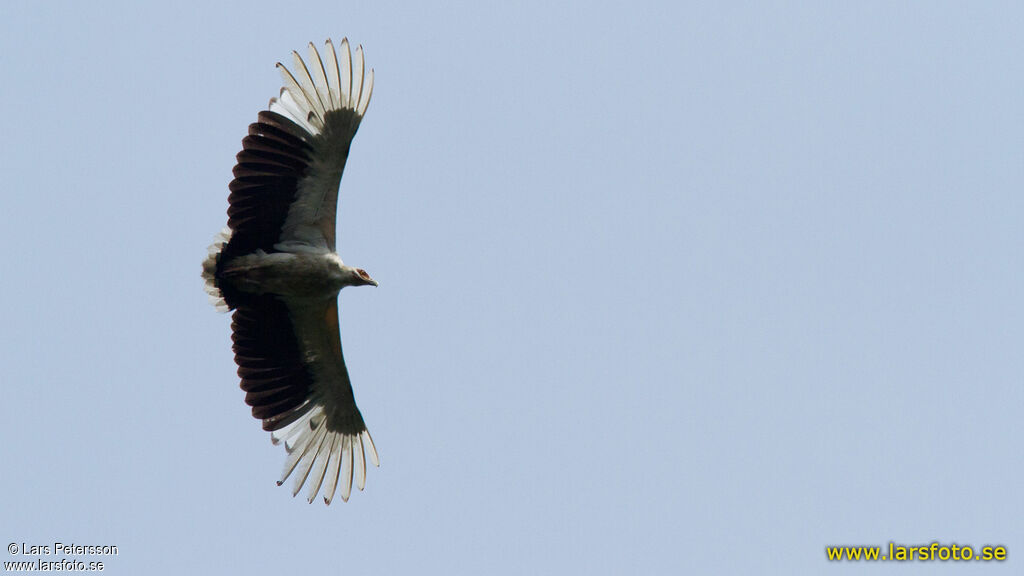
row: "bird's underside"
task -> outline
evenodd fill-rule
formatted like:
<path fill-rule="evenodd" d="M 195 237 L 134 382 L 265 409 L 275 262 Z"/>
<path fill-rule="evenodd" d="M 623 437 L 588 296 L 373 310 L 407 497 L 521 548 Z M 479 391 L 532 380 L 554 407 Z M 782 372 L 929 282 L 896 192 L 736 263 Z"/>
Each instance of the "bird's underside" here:
<path fill-rule="evenodd" d="M 288 454 L 279 484 L 292 475 L 294 495 L 306 484 L 310 503 L 324 487 L 324 499 L 329 505 L 340 483 L 342 500 L 348 500 L 354 480 L 359 490 L 365 486 L 365 456 L 378 466 L 377 453 L 355 402 L 341 347 L 337 302 L 339 291 L 345 286 L 377 284 L 364 271 L 345 265 L 334 251 L 338 188 L 351 143 L 369 103 L 373 80 L 372 69 L 364 82 L 362 48 L 356 49 L 354 62 L 346 39 L 342 41 L 339 59 L 329 39 L 323 57 L 311 43 L 308 65 L 294 52 L 294 74 L 278 63 L 285 84 L 279 97 L 252 124 L 239 152 L 230 189 L 227 229 L 217 238 L 202 268 L 207 291 L 218 310 L 232 310 L 233 350 L 246 400 L 276 444 L 283 441 Z"/>

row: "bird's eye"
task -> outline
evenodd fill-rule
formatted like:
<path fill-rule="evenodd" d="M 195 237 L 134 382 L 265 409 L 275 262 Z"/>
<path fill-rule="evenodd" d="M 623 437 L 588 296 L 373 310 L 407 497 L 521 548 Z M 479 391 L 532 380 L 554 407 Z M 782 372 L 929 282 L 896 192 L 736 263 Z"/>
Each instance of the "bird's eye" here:
<path fill-rule="evenodd" d="M 357 269 L 357 273 L 364 279 L 369 279 L 369 276 L 365 270 L 361 269 Z"/>

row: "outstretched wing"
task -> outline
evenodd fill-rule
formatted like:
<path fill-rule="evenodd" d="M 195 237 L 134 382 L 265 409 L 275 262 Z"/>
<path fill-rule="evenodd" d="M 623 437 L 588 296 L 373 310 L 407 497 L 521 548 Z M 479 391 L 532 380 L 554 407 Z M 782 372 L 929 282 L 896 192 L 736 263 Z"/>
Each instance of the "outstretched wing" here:
<path fill-rule="evenodd" d="M 274 444 L 283 440 L 288 454 L 279 485 L 293 474 L 293 496 L 308 482 L 307 497 L 311 503 L 323 486 L 325 503 L 331 503 L 340 479 L 342 500 L 348 500 L 354 478 L 360 491 L 365 486 L 367 453 L 375 465 L 379 464 L 377 453 L 355 402 L 341 348 L 336 298 L 325 300 L 286 300 L 274 295 L 245 295 L 234 313 L 232 325 L 235 357 L 243 390 L 255 417 L 262 419 L 264 429 L 271 431 Z"/>
<path fill-rule="evenodd" d="M 352 140 L 366 111 L 372 93 L 373 70 L 364 78 L 363 47 L 356 48 L 354 63 L 346 38 L 342 42 L 340 60 L 330 39 L 325 44 L 324 59 L 311 42 L 309 49 L 309 67 L 297 53 L 293 52 L 295 74 L 278 62 L 284 83 L 279 98 L 272 99 L 269 111 L 261 112 L 243 142 L 243 150 L 238 154 L 231 188 L 228 227 L 232 230 L 231 240 L 225 249 L 225 256 L 230 257 L 259 249 L 268 252 L 300 249 L 305 246 L 336 250 L 335 230 L 338 190 Z"/>

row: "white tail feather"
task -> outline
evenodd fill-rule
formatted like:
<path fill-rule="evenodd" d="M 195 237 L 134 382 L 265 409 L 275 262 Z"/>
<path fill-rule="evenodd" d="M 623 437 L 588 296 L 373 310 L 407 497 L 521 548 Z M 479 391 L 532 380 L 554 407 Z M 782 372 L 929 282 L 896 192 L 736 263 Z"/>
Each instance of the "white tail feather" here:
<path fill-rule="evenodd" d="M 229 308 L 225 301 L 221 292 L 217 286 L 215 277 L 217 265 L 217 260 L 220 253 L 229 241 L 231 236 L 231 229 L 225 228 L 215 236 L 214 241 L 208 248 L 208 256 L 203 263 L 203 270 L 201 275 L 204 280 L 204 288 L 209 298 L 210 303 L 220 312 L 227 312 Z"/>

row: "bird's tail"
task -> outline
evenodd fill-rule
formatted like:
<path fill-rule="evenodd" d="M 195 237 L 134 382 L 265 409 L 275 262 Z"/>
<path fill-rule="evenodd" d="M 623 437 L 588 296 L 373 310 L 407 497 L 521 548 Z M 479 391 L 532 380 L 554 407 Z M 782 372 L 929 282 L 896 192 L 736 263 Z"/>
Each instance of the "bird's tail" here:
<path fill-rule="evenodd" d="M 220 312 L 226 312 L 230 309 L 225 299 L 219 283 L 217 271 L 221 254 L 231 237 L 232 232 L 229 228 L 225 228 L 215 236 L 214 243 L 208 247 L 208 257 L 204 260 L 202 274 L 205 284 L 205 289 L 213 306 Z"/>

